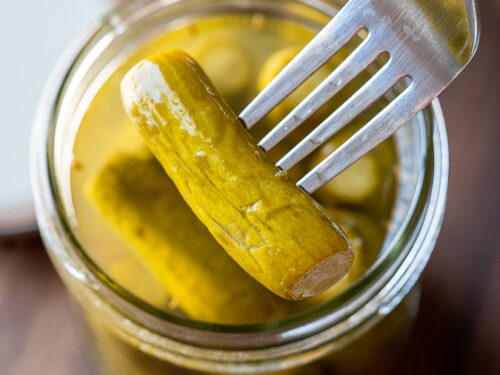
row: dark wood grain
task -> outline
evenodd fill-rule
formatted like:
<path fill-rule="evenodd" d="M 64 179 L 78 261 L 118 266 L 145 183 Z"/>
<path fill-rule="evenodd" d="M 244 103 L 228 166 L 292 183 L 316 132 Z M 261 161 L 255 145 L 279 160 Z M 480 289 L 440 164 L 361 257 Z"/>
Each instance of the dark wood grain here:
<path fill-rule="evenodd" d="M 400 360 L 395 374 L 500 374 L 500 208 L 499 190 L 500 138 L 500 1 L 484 0 L 480 4 L 482 20 L 482 40 L 476 57 L 464 73 L 442 94 L 441 99 L 447 121 L 451 155 L 450 178 L 447 211 L 436 249 L 423 276 L 421 309 L 411 339 Z M 62 374 L 94 375 L 85 348 L 83 337 L 76 327 L 71 306 L 61 283 L 50 264 L 37 235 L 0 239 L 0 375 Z"/>
<path fill-rule="evenodd" d="M 38 235 L 30 235 L 15 238 L 0 240 L 0 375 L 11 375 L 51 374 L 58 375 L 90 375 L 94 373 L 85 353 L 83 338 L 76 324 L 70 300 L 67 296 L 63 285 L 51 265 Z"/>

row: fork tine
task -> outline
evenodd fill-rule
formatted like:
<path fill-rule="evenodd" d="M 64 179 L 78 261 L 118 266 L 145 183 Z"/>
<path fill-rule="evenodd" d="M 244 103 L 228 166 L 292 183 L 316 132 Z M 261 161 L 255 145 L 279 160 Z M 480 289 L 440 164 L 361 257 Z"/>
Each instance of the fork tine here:
<path fill-rule="evenodd" d="M 397 66 L 392 62 L 394 61 L 391 57 L 388 62 L 355 93 L 325 120 L 280 160 L 275 164 L 282 169 L 288 170 L 318 147 L 346 125 L 365 109 L 372 104 L 392 87 L 403 75 L 393 72 L 397 70 Z"/>
<path fill-rule="evenodd" d="M 331 154 L 304 176 L 297 184 L 310 194 L 325 184 L 386 139 L 391 135 L 401 126 L 410 119 L 424 107 L 428 102 L 422 102 L 417 106 L 412 105 L 417 103 L 419 95 L 413 83 L 401 93 L 401 94 L 357 132 L 343 144 Z"/>
<path fill-rule="evenodd" d="M 356 12 L 350 11 L 352 1 L 344 6 L 340 11 L 297 55 L 252 101 L 241 113 L 239 117 L 248 129 L 252 127 L 296 89 L 309 77 L 323 65 L 349 41 L 362 27 L 356 20 Z"/>
<path fill-rule="evenodd" d="M 259 142 L 259 146 L 267 152 L 288 135 L 331 99 L 354 78 L 363 70 L 367 68 L 377 57 L 382 52 L 377 49 L 377 44 L 372 41 L 373 37 L 371 33 L 337 68 L 295 108 L 277 125 Z"/>

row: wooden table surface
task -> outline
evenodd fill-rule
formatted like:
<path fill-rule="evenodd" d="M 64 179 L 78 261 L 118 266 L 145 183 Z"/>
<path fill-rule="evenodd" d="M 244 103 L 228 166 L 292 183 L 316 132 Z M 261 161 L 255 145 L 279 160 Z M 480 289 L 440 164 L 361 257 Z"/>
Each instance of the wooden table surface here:
<path fill-rule="evenodd" d="M 423 276 L 421 309 L 409 344 L 400 360 L 396 374 L 500 374 L 500 218 L 499 177 L 500 155 L 500 0 L 481 0 L 482 34 L 480 47 L 474 60 L 467 69 L 441 96 L 448 127 L 451 158 L 448 203 L 442 230 L 435 251 Z M 68 375 L 95 375 L 83 347 L 82 338 L 75 324 L 64 288 L 50 264 L 37 234 L 19 237 L 0 239 L 0 375 Z"/>

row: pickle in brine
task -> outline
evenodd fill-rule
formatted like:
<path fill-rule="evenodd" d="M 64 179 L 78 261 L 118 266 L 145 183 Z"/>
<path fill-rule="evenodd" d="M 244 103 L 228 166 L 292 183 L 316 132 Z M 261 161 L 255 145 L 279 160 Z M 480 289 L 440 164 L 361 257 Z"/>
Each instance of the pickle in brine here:
<path fill-rule="evenodd" d="M 140 152 L 119 154 L 113 157 L 89 183 L 86 188 L 87 197 L 92 204 L 106 219 L 120 237 L 172 298 L 186 314 L 193 318 L 215 323 L 234 324 L 257 323 L 286 316 L 294 303 L 285 301 L 270 292 L 253 279 L 234 262 L 218 244 L 184 201 L 171 181 L 149 151 L 145 150 Z M 128 275 L 128 278 L 144 279 L 142 275 Z M 121 275 L 127 269 L 120 269 Z"/>

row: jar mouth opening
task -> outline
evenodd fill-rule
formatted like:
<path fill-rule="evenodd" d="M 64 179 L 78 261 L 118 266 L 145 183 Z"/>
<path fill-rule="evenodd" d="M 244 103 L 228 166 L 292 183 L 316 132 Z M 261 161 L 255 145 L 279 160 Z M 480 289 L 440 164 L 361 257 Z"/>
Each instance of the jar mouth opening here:
<path fill-rule="evenodd" d="M 235 336 L 244 335 L 240 345 L 261 347 L 277 342 L 289 342 L 301 337 L 308 336 L 332 326 L 356 312 L 365 319 L 380 312 L 384 305 L 389 310 L 399 291 L 416 283 L 415 275 L 408 275 L 411 269 L 419 274 L 430 255 L 442 218 L 447 185 L 448 162 L 447 145 L 444 123 L 437 100 L 420 115 L 425 123 L 426 168 L 421 177 L 422 188 L 416 190 L 409 208 L 397 231 L 386 243 L 382 256 L 356 283 L 343 292 L 320 305 L 311 308 L 306 311 L 277 320 L 255 324 L 237 325 L 214 324 L 182 317 L 150 304 L 121 286 L 111 278 L 92 260 L 78 240 L 66 215 L 56 177 L 54 149 L 58 120 L 58 116 L 70 80 L 75 78 L 72 73 L 88 55 L 84 53 L 101 34 L 102 29 L 112 23 L 116 14 L 130 13 L 143 1 L 131 0 L 120 6 L 80 37 L 64 55 L 50 78 L 38 110 L 32 140 L 32 177 L 37 217 L 42 235 L 51 256 L 63 259 L 63 266 L 84 283 L 91 285 L 91 293 L 110 302 L 113 307 L 132 320 L 157 333 L 183 341 L 191 341 L 212 346 L 216 340 L 222 348 L 231 341 L 231 346 L 238 342 Z M 298 0 L 293 1 L 308 6 L 331 17 L 336 11 L 334 7 L 321 1 Z M 432 244 L 429 250 L 416 248 L 418 241 Z M 428 232 L 420 231 L 428 225 Z M 254 2 L 265 4 L 266 0 Z M 211 333 L 207 338 L 204 333 Z"/>

